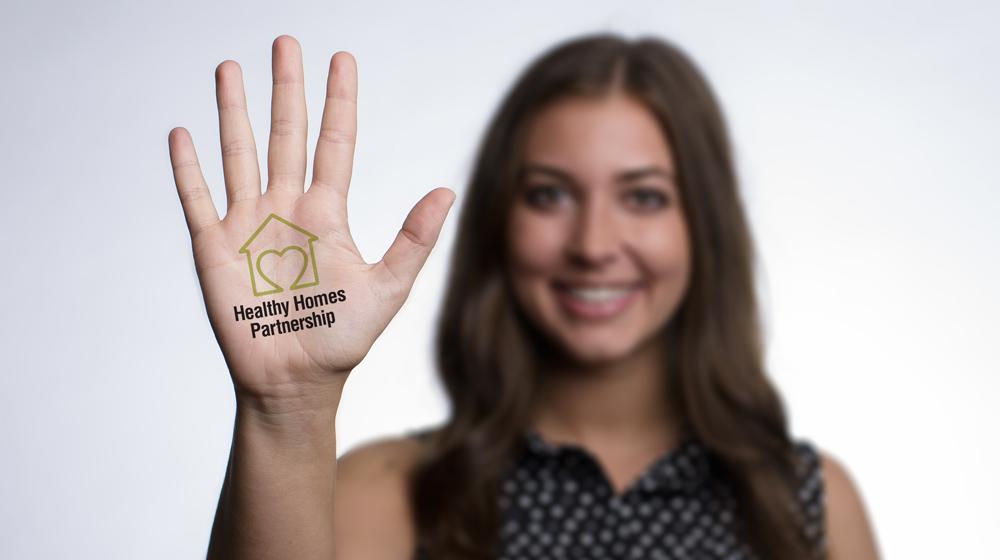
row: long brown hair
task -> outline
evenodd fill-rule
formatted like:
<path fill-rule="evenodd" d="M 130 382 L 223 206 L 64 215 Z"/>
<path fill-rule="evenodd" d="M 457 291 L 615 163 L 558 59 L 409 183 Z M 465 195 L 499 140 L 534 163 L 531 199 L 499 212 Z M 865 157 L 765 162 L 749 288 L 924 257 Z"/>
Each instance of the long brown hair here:
<path fill-rule="evenodd" d="M 497 488 L 526 428 L 546 341 L 517 306 L 506 276 L 506 233 L 521 161 L 526 125 L 543 106 L 567 96 L 601 96 L 620 89 L 645 103 L 658 120 L 673 147 L 686 219 L 689 224 L 693 258 L 691 282 L 686 297 L 663 330 L 671 395 L 685 423 L 716 457 L 734 484 L 742 513 L 744 537 L 764 558 L 801 559 L 811 555 L 794 512 L 794 453 L 781 398 L 766 377 L 754 281 L 754 246 L 738 189 L 727 130 L 718 103 L 698 68 L 679 48 L 660 38 L 644 37 L 632 40 L 604 32 L 567 41 L 550 49 L 527 67 L 500 104 L 479 147 L 461 211 L 443 309 L 438 319 L 436 342 L 437 364 L 451 407 L 449 420 L 431 435 L 421 460 L 411 475 L 410 488 L 420 544 L 434 560 L 491 558 L 496 552 L 498 532 Z"/>

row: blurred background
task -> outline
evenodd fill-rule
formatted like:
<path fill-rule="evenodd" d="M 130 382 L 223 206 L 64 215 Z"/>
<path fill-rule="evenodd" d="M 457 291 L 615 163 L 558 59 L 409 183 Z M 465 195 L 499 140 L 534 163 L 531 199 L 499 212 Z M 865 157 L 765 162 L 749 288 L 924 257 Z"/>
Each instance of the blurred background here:
<path fill-rule="evenodd" d="M 995 27 L 1000 8 L 988 2 L 639 2 L 216 2 L 6 2 L 0 20 L 0 113 L 2 297 L 0 403 L 0 538 L 3 558 L 203 558 L 229 450 L 234 409 L 231 380 L 205 315 L 168 157 L 167 134 L 175 125 L 189 128 L 219 211 L 225 211 L 213 71 L 226 58 L 241 64 L 261 163 L 266 161 L 271 81 L 271 42 L 282 33 L 296 37 L 303 47 L 310 121 L 309 176 L 330 56 L 339 49 L 353 52 L 359 64 L 359 133 L 349 210 L 355 240 L 369 262 L 379 260 L 414 202 L 437 185 L 462 193 L 478 138 L 503 93 L 527 62 L 559 40 L 594 30 L 667 37 L 692 54 L 716 89 L 731 127 L 744 194 L 760 250 L 761 295 L 767 322 L 769 368 L 789 410 L 794 435 L 809 439 L 844 461 L 862 491 L 886 558 L 995 558 L 994 532 L 1000 523 L 998 372 L 1000 170 L 996 167 L 1000 44 Z M 438 423 L 447 415 L 429 351 L 458 213 L 454 211 L 403 309 L 350 378 L 337 421 L 340 448 Z"/>

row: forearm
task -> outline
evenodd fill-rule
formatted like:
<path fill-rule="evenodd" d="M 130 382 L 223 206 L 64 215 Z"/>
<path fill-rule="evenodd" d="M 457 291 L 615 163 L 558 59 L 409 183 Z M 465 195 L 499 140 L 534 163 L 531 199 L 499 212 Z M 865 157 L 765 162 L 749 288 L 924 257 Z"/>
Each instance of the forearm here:
<path fill-rule="evenodd" d="M 339 389 L 322 404 L 265 406 L 238 398 L 233 441 L 229 462 L 212 532 L 207 558 L 244 559 L 286 558 L 330 560 L 333 556 L 334 539 L 334 497 L 336 473 L 335 417 L 339 395 Z"/>

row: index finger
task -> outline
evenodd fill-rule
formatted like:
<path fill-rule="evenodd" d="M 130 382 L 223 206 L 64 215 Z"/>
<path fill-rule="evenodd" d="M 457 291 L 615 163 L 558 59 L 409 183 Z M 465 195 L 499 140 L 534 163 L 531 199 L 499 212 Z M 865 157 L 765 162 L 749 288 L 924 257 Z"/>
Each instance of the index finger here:
<path fill-rule="evenodd" d="M 356 62 L 351 52 L 339 51 L 332 56 L 328 78 L 326 97 L 314 162 L 313 171 L 312 187 L 324 193 L 334 193 L 345 201 L 351 178 L 357 127 L 357 75 Z M 342 216 L 346 221 L 346 207 Z"/>

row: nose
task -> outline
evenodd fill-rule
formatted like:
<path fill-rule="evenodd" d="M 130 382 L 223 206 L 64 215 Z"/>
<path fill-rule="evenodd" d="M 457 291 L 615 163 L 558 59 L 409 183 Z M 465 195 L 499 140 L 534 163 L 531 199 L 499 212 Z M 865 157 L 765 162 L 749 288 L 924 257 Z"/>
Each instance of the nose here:
<path fill-rule="evenodd" d="M 576 264 L 591 267 L 605 265 L 614 261 L 616 257 L 620 240 L 616 221 L 610 204 L 598 197 L 589 197 L 581 207 L 573 224 L 573 230 L 566 248 L 569 259 Z"/>

